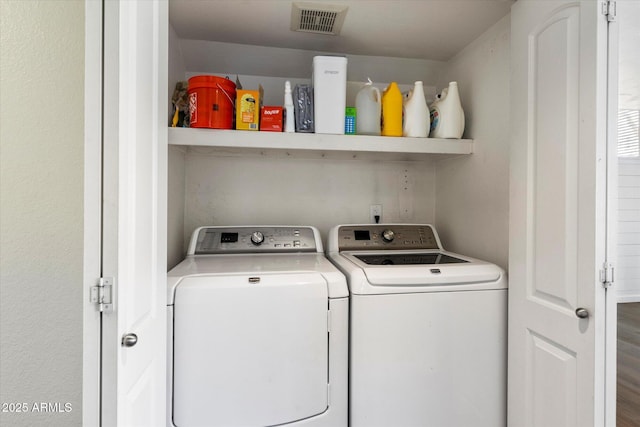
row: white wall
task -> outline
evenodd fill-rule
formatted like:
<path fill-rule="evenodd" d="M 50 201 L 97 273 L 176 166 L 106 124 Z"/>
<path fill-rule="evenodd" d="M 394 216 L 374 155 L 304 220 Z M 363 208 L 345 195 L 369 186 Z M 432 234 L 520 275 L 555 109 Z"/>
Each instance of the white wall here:
<path fill-rule="evenodd" d="M 352 160 L 330 158 L 268 157 L 257 154 L 222 154 L 203 147 L 169 147 L 169 201 L 168 268 L 172 267 L 184 258 L 189 239 L 195 228 L 205 225 L 288 224 L 313 225 L 319 228 L 324 239 L 331 227 L 340 223 L 368 223 L 370 204 L 383 204 L 383 222 L 404 222 L 433 223 L 435 218 L 435 168 L 431 162 Z"/>
<path fill-rule="evenodd" d="M 0 5 L 1 56 L 0 61 L 0 260 L 0 403 L 27 403 L 27 413 L 0 412 L 0 424 L 8 426 L 61 426 L 80 425 L 82 418 L 83 180 L 84 108 L 84 1 L 27 1 L 1 0 Z M 52 404 L 46 412 L 35 412 L 33 404 Z"/>
<path fill-rule="evenodd" d="M 471 156 L 450 158 L 438 162 L 436 174 L 436 225 L 445 248 L 495 263 L 506 269 L 508 265 L 509 169 L 509 128 L 510 32 L 510 15 L 500 21 L 448 62 L 439 85 L 439 89 L 447 85 L 449 81 L 458 81 L 466 122 L 464 138 L 474 138 L 474 151 Z"/>
<path fill-rule="evenodd" d="M 322 52 L 296 49 L 278 48 L 196 40 L 180 40 L 180 47 L 187 69 L 195 73 L 210 73 L 214 71 L 229 75 L 233 80 L 236 74 L 296 78 L 311 78 L 313 56 L 327 54 Z M 345 55 L 348 60 L 347 81 L 365 81 L 369 76 L 373 81 L 382 82 L 396 81 L 400 83 L 411 83 L 416 80 L 424 80 L 426 84 L 435 82 L 440 74 L 444 62 L 430 60 L 382 57 L 359 55 Z"/>
<path fill-rule="evenodd" d="M 615 287 L 619 302 L 640 302 L 640 159 L 626 159 L 620 158 L 618 173 L 619 177 L 618 196 L 618 256 L 615 281 Z"/>
<path fill-rule="evenodd" d="M 188 238 L 196 227 L 206 225 L 272 224 L 315 225 L 325 238 L 330 227 L 342 223 L 368 223 L 370 204 L 383 204 L 383 222 L 430 222 L 434 221 L 435 197 L 435 170 L 426 162 L 381 162 L 361 160 L 287 158 L 270 158 L 257 155 L 231 156 L 208 154 L 206 149 L 193 148 L 186 154 L 186 168 L 185 236 L 184 249 Z"/>
<path fill-rule="evenodd" d="M 186 150 L 184 147 L 168 146 L 168 182 L 167 245 L 167 266 L 169 270 L 184 258 L 183 239 L 184 225 L 185 191 L 185 154 Z M 169 53 L 168 87 L 169 111 L 171 116 L 172 110 L 171 99 L 176 83 L 185 79 L 186 69 L 183 58 L 179 40 L 172 26 L 169 25 L 168 49 Z"/>
<path fill-rule="evenodd" d="M 185 239 L 184 233 L 185 217 L 185 160 L 186 148 L 181 146 L 169 146 L 168 151 L 168 190 L 167 201 L 168 205 L 167 222 L 168 233 L 167 236 L 167 268 L 170 269 L 184 259 L 187 247 L 184 243 Z"/>

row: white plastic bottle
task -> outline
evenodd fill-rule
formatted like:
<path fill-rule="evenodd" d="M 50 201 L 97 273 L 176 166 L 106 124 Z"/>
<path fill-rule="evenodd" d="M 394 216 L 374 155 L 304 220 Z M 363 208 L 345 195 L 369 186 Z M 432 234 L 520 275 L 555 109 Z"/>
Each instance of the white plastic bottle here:
<path fill-rule="evenodd" d="M 372 85 L 372 81 L 368 78 L 368 83 L 357 92 L 356 99 L 356 133 L 360 135 L 380 135 L 381 129 L 380 118 L 381 120 L 381 97 L 380 90 Z"/>
<path fill-rule="evenodd" d="M 457 82 L 450 82 L 448 88 L 444 88 L 442 92 L 430 107 L 431 125 L 431 130 L 430 137 L 437 138 L 460 139 L 463 135 L 465 124 L 464 112 L 461 105 Z"/>
<path fill-rule="evenodd" d="M 285 113 L 285 124 L 284 128 L 285 132 L 295 132 L 294 104 L 293 102 L 291 85 L 290 81 L 286 81 L 285 84 L 284 107 Z"/>
<path fill-rule="evenodd" d="M 404 102 L 404 113 L 403 136 L 408 137 L 428 137 L 430 128 L 430 117 L 429 110 L 426 103 L 422 81 L 416 81 L 413 88 Z"/>

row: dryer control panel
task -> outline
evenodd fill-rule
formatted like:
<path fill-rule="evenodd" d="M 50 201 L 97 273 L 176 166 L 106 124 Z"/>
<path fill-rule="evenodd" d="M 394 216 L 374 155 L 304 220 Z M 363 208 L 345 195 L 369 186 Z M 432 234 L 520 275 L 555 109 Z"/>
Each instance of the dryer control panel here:
<path fill-rule="evenodd" d="M 318 232 L 315 228 L 306 226 L 301 227 L 287 226 L 244 226 L 240 227 L 200 227 L 193 234 L 189 248 L 188 255 L 195 255 L 238 253 L 268 253 L 291 252 L 322 252 L 322 245 Z"/>
<path fill-rule="evenodd" d="M 383 224 L 373 225 L 369 224 L 367 225 L 344 225 L 339 227 L 337 233 L 337 240 L 339 251 L 368 250 L 391 250 L 395 249 L 400 250 L 431 249 L 442 250 L 436 233 L 431 225 L 399 224 Z"/>

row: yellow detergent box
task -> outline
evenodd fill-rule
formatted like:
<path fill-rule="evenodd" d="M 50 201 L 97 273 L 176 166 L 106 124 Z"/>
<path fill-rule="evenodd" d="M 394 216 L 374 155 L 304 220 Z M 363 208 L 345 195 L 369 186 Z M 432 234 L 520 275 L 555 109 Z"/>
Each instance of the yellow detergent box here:
<path fill-rule="evenodd" d="M 236 130 L 250 130 L 259 131 L 259 121 L 261 108 L 263 100 L 263 87 L 260 85 L 258 90 L 247 90 L 241 89 L 236 91 Z"/>

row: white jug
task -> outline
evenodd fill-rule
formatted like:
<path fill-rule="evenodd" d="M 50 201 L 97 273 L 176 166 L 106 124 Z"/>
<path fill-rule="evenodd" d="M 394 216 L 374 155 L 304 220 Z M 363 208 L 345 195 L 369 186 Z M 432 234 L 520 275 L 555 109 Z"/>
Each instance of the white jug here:
<path fill-rule="evenodd" d="M 368 78 L 368 83 L 362 88 L 358 92 L 356 96 L 356 134 L 365 135 L 380 135 L 381 131 L 380 119 L 381 117 L 381 97 L 380 90 L 372 85 L 372 81 Z"/>
<path fill-rule="evenodd" d="M 430 119 L 429 110 L 426 103 L 422 81 L 416 81 L 413 88 L 404 102 L 404 113 L 403 136 L 408 137 L 428 137 L 430 128 Z"/>
<path fill-rule="evenodd" d="M 430 136 L 433 138 L 441 138 L 460 139 L 463 135 L 465 124 L 464 112 L 461 105 L 457 82 L 450 82 L 448 88 L 445 88 L 430 107 L 431 123 L 431 131 Z"/>

